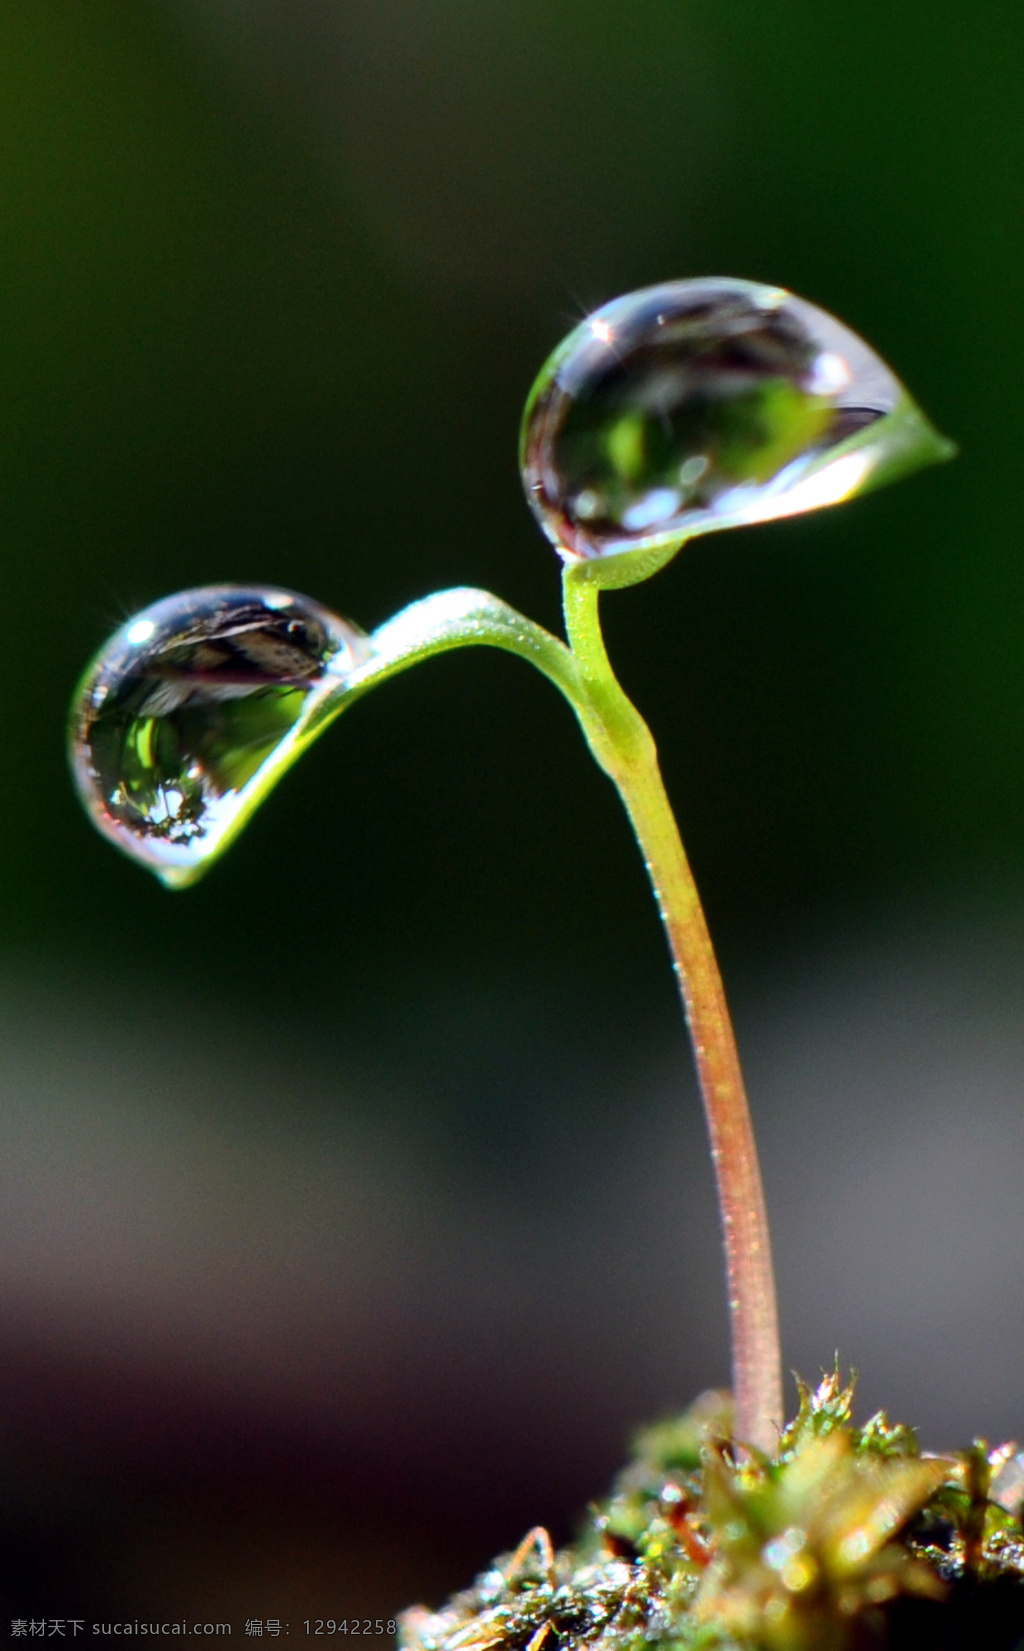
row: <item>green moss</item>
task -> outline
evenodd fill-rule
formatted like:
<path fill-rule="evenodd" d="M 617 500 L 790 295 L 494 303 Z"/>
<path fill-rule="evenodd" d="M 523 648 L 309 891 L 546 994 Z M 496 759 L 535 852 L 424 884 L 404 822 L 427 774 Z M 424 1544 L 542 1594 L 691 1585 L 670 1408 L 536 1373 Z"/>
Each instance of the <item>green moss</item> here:
<path fill-rule="evenodd" d="M 404 1613 L 401 1643 L 406 1651 L 632 1651 L 713 1651 L 736 1646 L 778 1651 L 855 1651 L 872 1646 L 1018 1646 L 1024 1638 L 1024 1457 L 1013 1444 L 992 1450 L 982 1441 L 954 1456 L 922 1456 L 914 1432 L 878 1413 L 858 1428 L 852 1421 L 853 1385 L 843 1384 L 837 1368 L 813 1390 L 800 1383 L 798 1411 L 771 1458 L 733 1447 L 729 1395 L 705 1394 L 685 1415 L 649 1428 L 635 1441 L 633 1458 L 605 1500 L 592 1507 L 575 1544 L 556 1553 L 540 1528 L 436 1613 L 420 1606 Z"/>

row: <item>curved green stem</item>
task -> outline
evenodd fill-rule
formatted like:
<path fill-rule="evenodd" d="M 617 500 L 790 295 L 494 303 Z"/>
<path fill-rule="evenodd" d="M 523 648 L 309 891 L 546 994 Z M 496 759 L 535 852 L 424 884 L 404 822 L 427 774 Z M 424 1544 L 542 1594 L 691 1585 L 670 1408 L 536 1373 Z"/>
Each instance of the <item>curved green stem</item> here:
<path fill-rule="evenodd" d="M 725 1249 L 738 1440 L 774 1453 L 783 1419 L 781 1365 L 774 1280 L 768 1224 L 756 1146 L 725 994 L 700 901 L 658 766 L 656 748 L 645 723 L 617 683 L 605 650 L 598 617 L 598 589 L 582 566 L 566 569 L 564 588 L 567 633 L 596 718 L 581 718 L 595 757 L 617 786 L 640 846 L 668 938 L 694 1049 L 714 1162 Z"/>
<path fill-rule="evenodd" d="M 380 681 L 424 659 L 456 647 L 484 644 L 517 654 L 543 672 L 564 693 L 578 714 L 582 714 L 587 696 L 575 660 L 566 645 L 542 627 L 487 591 L 468 587 L 456 587 L 433 594 L 406 607 L 375 630 L 370 637 L 373 652 L 365 665 L 349 675 L 340 694 L 329 701 L 328 716 L 333 716 L 346 703 Z"/>

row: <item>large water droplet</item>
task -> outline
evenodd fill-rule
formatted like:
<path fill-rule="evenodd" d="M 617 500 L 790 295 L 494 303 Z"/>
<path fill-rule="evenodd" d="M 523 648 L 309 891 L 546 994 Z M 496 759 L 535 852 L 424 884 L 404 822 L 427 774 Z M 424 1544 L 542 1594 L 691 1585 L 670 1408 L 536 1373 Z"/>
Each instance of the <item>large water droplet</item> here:
<path fill-rule="evenodd" d="M 527 496 L 544 530 L 568 562 L 675 547 L 694 534 L 800 512 L 839 501 L 929 462 L 950 456 L 953 447 L 938 436 L 878 355 L 828 313 L 779 288 L 723 278 L 672 282 L 636 292 L 607 304 L 578 327 L 549 358 L 532 391 L 524 415 L 521 456 Z"/>
<path fill-rule="evenodd" d="M 318 721 L 326 700 L 342 692 L 346 678 L 370 657 L 370 642 L 361 631 L 309 599 L 274 587 L 220 585 L 183 592 L 148 607 L 117 631 L 87 670 L 73 701 L 70 734 L 72 766 L 83 802 L 100 831 L 173 887 L 194 881 L 240 825 Z"/>

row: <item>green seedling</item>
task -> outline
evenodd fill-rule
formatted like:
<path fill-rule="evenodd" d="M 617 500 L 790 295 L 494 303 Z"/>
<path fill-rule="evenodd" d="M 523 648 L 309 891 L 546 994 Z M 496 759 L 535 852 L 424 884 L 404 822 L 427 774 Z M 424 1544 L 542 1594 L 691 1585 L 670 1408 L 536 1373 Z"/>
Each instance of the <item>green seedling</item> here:
<path fill-rule="evenodd" d="M 523 420 L 520 460 L 529 503 L 563 563 L 564 642 L 487 592 L 465 587 L 433 593 L 367 634 L 304 596 L 272 587 L 209 586 L 159 601 L 121 628 L 87 669 L 72 706 L 71 759 L 83 802 L 100 830 L 174 889 L 203 876 L 306 746 L 359 697 L 396 674 L 444 650 L 482 643 L 514 653 L 540 670 L 568 699 L 595 759 L 616 786 L 639 843 L 667 936 L 696 1059 L 719 1195 L 731 1330 L 733 1401 L 699 1409 L 642 1458 L 577 1548 L 555 1556 L 539 1532 L 443 1614 L 410 1613 L 405 1637 L 422 1651 L 485 1651 L 493 1645 L 536 1651 L 546 1639 L 764 1644 L 784 1650 L 836 1643 L 890 1599 L 941 1591 L 940 1564 L 895 1539 L 945 1495 L 945 1526 L 965 1565 L 1020 1565 L 1020 1553 L 980 1484 L 1016 1457 L 920 1461 L 912 1436 L 879 1418 L 856 1432 L 838 1374 L 802 1397 L 799 1418 L 785 1429 L 776 1306 L 769 1234 L 756 1148 L 722 982 L 648 727 L 615 678 L 598 621 L 600 593 L 654 576 L 692 536 L 838 503 L 952 453 L 878 355 L 832 316 L 781 289 L 726 278 L 666 283 L 611 302 L 584 321 L 550 357 L 529 396 Z"/>

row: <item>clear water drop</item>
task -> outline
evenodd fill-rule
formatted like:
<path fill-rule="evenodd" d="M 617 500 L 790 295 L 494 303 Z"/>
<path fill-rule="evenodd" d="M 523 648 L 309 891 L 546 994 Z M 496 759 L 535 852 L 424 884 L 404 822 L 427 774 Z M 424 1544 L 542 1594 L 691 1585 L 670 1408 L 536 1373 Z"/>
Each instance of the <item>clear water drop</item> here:
<path fill-rule="evenodd" d="M 326 701 L 340 694 L 347 678 L 371 656 L 370 640 L 357 628 L 306 597 L 273 587 L 220 585 L 185 591 L 154 604 L 118 630 L 87 669 L 71 706 L 70 755 L 78 790 L 91 817 L 104 834 L 171 886 L 183 886 L 196 879 L 242 823 L 316 723 Z"/>
<path fill-rule="evenodd" d="M 613 300 L 583 322 L 550 357 L 533 388 L 524 415 L 520 458 L 528 499 L 545 532 L 568 562 L 674 548 L 695 534 L 797 513 L 849 497 L 954 452 L 920 412 L 889 368 L 863 341 L 828 313 L 782 289 L 723 277 L 665 283 Z"/>

